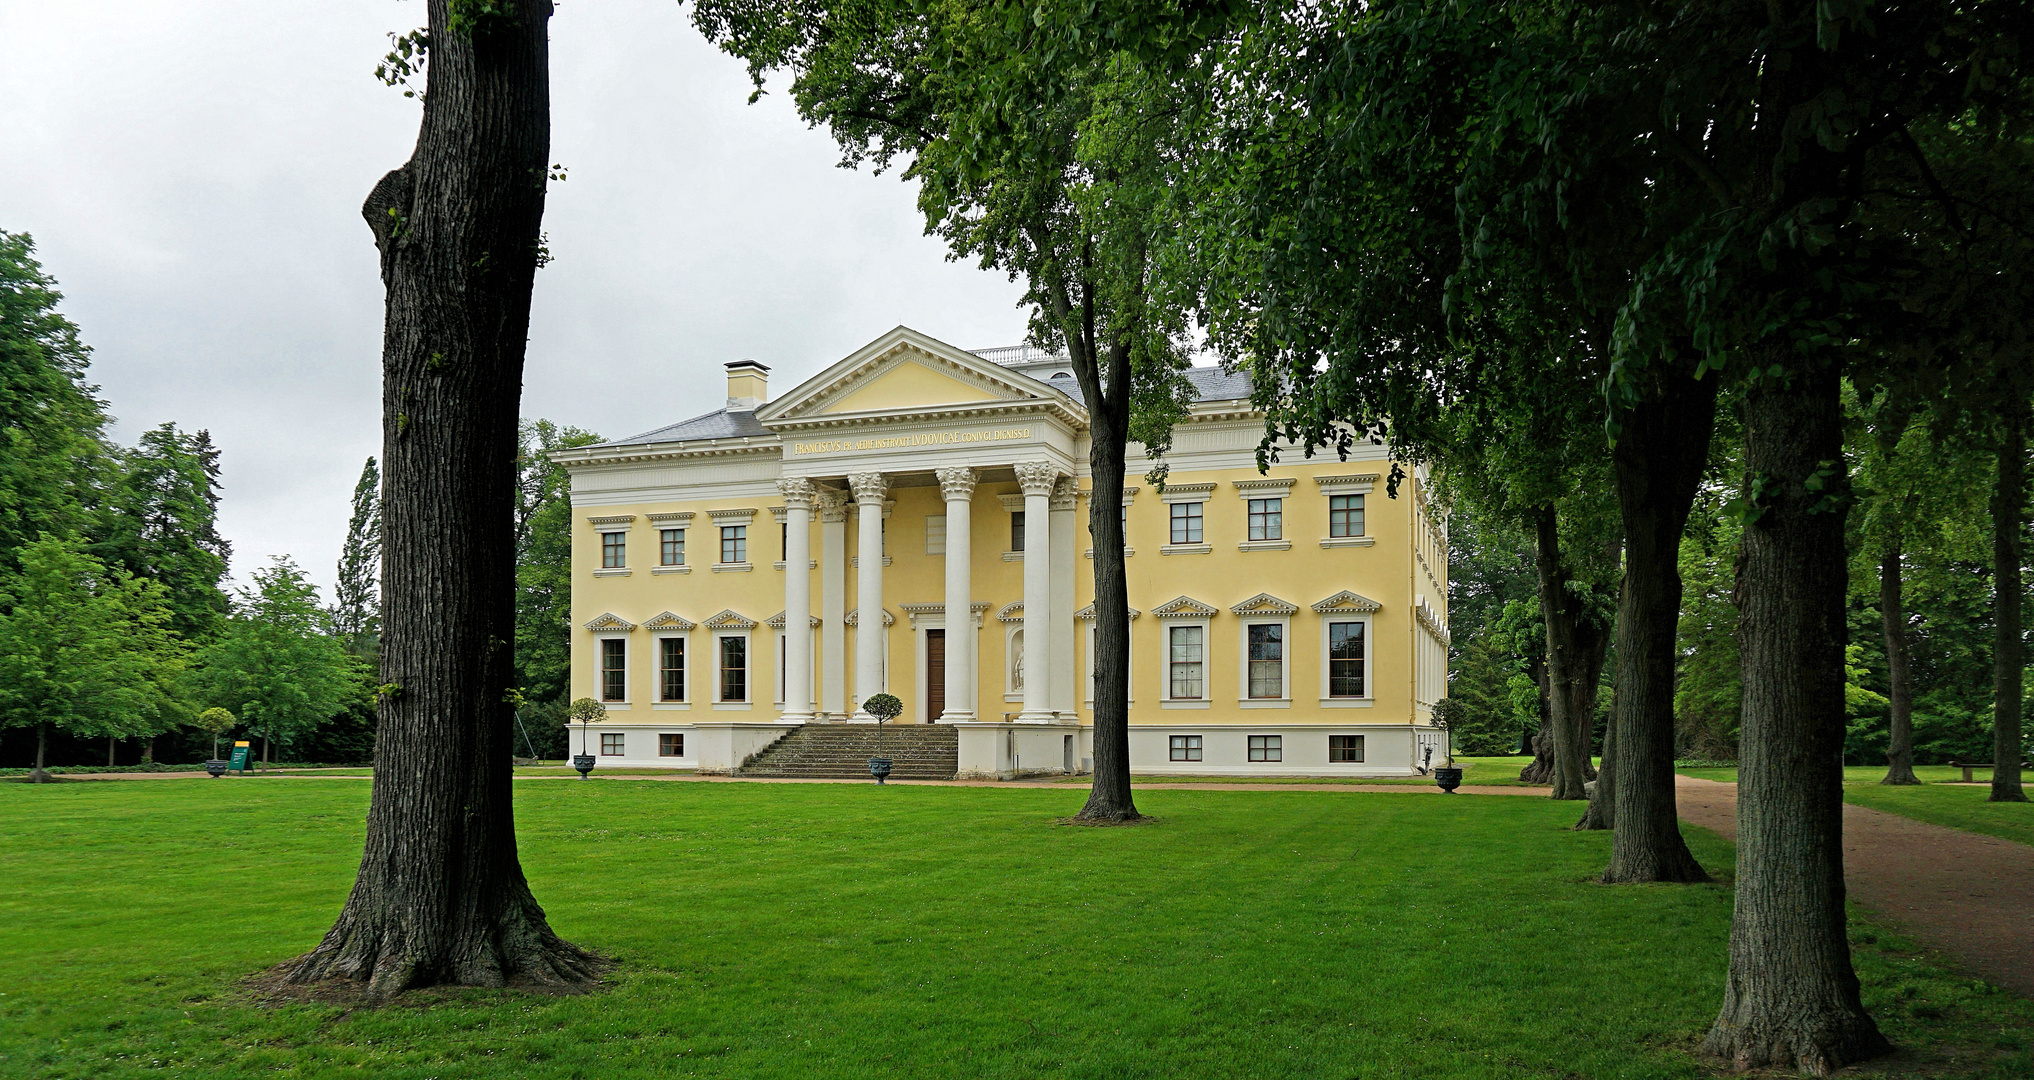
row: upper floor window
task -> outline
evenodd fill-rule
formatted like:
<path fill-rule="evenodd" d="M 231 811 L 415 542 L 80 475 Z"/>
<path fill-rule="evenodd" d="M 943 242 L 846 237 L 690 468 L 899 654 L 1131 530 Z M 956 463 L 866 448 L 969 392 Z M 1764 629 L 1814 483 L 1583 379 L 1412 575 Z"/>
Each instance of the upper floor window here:
<path fill-rule="evenodd" d="M 1170 504 L 1171 538 L 1169 543 L 1176 544 L 1202 543 L 1203 535 L 1203 504 L 1198 502 L 1176 502 Z"/>
<path fill-rule="evenodd" d="M 1364 535 L 1364 496 L 1360 494 L 1330 496 L 1330 529 L 1329 534 L 1331 538 L 1357 537 Z"/>
<path fill-rule="evenodd" d="M 1204 696 L 1204 626 L 1169 626 L 1169 677 L 1170 697 L 1175 700 L 1201 700 Z"/>
<path fill-rule="evenodd" d="M 604 701 L 618 702 L 626 700 L 626 641 L 619 638 L 606 638 L 601 641 L 600 661 L 601 696 Z"/>
<path fill-rule="evenodd" d="M 1365 697 L 1365 624 L 1361 622 L 1333 622 L 1328 625 L 1328 680 L 1330 697 Z"/>
<path fill-rule="evenodd" d="M 662 529 L 660 547 L 661 565 L 674 566 L 684 564 L 685 530 L 677 528 Z"/>
<path fill-rule="evenodd" d="M 621 531 L 602 532 L 602 568 L 621 568 L 626 566 L 626 533 Z"/>
<path fill-rule="evenodd" d="M 1026 536 L 1026 514 L 1022 511 L 1013 511 L 1010 515 L 1010 529 L 1011 543 L 1010 550 L 1014 552 L 1020 552 L 1025 550 Z"/>
<path fill-rule="evenodd" d="M 1253 541 L 1282 539 L 1282 499 L 1278 498 L 1248 499 L 1248 539 Z"/>
<path fill-rule="evenodd" d="M 744 563 L 748 561 L 746 543 L 746 526 L 721 526 L 721 543 L 720 562 L 725 563 Z"/>

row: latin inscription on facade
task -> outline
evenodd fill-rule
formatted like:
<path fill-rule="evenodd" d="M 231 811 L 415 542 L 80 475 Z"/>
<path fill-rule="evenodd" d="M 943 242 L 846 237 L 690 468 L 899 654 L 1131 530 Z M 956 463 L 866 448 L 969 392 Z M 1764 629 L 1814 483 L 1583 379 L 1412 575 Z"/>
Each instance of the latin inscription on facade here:
<path fill-rule="evenodd" d="M 807 455 L 859 451 L 901 449 L 923 446 L 955 445 L 1029 439 L 1032 433 L 1030 428 L 971 431 L 932 432 L 881 438 L 843 439 L 793 443 L 794 455 Z"/>

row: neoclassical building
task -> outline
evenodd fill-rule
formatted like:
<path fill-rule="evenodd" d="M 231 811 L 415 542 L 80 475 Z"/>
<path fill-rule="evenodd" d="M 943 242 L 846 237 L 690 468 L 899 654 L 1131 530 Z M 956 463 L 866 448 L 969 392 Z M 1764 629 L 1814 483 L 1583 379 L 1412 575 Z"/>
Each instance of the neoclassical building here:
<path fill-rule="evenodd" d="M 963 777 L 1088 770 L 1092 762 L 1093 620 L 1086 409 L 1067 362 L 1024 348 L 966 352 L 901 326 L 773 400 L 763 364 L 729 363 L 726 407 L 633 437 L 556 453 L 573 478 L 573 696 L 604 701 L 608 720 L 581 734 L 605 764 L 733 771 L 802 724 L 870 722 L 856 703 L 881 690 L 905 702 L 901 723 L 954 725 Z M 1447 688 L 1447 540 L 1418 470 L 1387 498 L 1385 448 L 1364 446 L 1349 461 L 1291 455 L 1260 474 L 1253 457 L 1264 426 L 1244 378 L 1211 368 L 1192 371 L 1201 399 L 1176 435 L 1163 490 L 1130 476 L 1123 500 L 1131 621 L 1131 754 L 1135 773 L 1395 776 L 1447 751 L 1430 713 Z M 1133 445 L 1129 468 L 1139 475 L 1148 463 Z"/>

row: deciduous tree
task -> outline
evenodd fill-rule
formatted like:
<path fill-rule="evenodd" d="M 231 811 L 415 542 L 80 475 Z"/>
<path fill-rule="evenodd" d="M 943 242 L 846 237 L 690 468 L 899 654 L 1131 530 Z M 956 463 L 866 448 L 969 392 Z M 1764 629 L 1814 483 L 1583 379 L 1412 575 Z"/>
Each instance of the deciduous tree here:
<path fill-rule="evenodd" d="M 359 686 L 340 640 L 327 633 L 326 617 L 313 584 L 287 557 L 279 557 L 253 575 L 253 587 L 241 590 L 225 631 L 199 654 L 193 681 L 201 698 L 232 709 L 251 734 L 265 739 L 264 759 L 273 760 L 277 745 L 295 742 L 342 709 Z"/>

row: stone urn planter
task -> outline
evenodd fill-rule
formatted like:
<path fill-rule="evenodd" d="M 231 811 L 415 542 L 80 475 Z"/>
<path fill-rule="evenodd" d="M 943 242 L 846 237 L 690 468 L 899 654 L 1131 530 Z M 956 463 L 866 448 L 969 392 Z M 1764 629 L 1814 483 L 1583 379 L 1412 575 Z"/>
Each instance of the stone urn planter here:
<path fill-rule="evenodd" d="M 1434 776 L 1436 785 L 1446 793 L 1453 794 L 1462 781 L 1463 771 L 1460 766 L 1450 765 L 1445 765 L 1434 769 Z"/>
<path fill-rule="evenodd" d="M 893 759 L 878 757 L 871 757 L 868 762 L 869 771 L 879 785 L 884 784 L 887 776 L 891 774 L 893 766 Z"/>
<path fill-rule="evenodd" d="M 580 775 L 582 779 L 586 779 L 595 766 L 597 760 L 594 756 L 586 754 L 573 755 L 572 766 Z"/>
<path fill-rule="evenodd" d="M 228 761 L 220 759 L 209 759 L 203 763 L 206 771 L 212 778 L 217 778 L 225 774 L 231 765 Z"/>
<path fill-rule="evenodd" d="M 879 753 L 882 740 L 882 725 L 900 715 L 904 709 L 901 699 L 886 693 L 878 693 L 863 701 L 862 708 L 878 721 L 877 746 Z M 885 757 L 871 757 L 869 761 L 869 769 L 879 785 L 885 784 L 885 778 L 892 772 L 893 760 Z"/>

